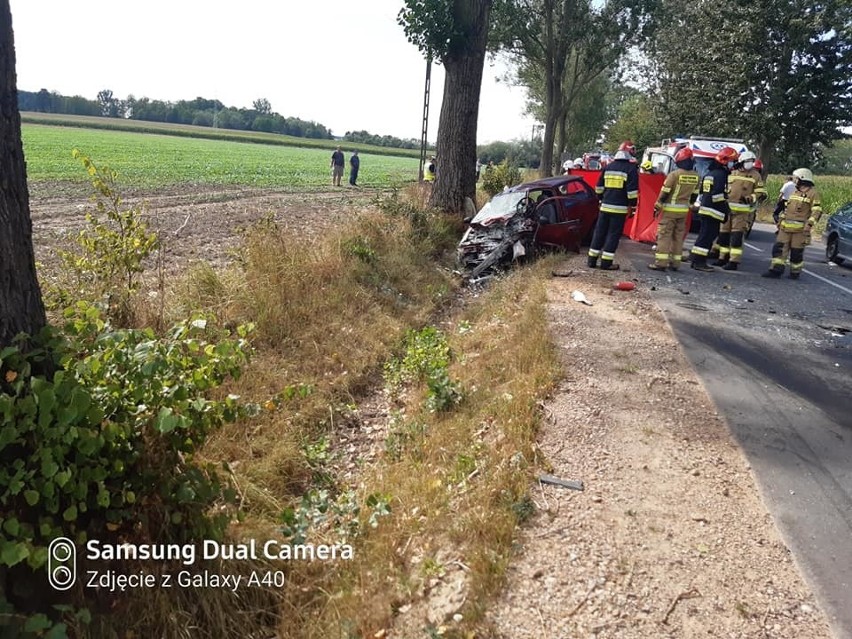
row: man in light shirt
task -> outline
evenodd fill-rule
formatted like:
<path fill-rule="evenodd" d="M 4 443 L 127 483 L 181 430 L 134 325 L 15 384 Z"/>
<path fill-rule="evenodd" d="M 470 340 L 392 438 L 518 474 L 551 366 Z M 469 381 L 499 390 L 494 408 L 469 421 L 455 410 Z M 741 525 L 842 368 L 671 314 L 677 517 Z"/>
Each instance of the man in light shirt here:
<path fill-rule="evenodd" d="M 774 222 L 778 225 L 780 213 L 784 211 L 791 196 L 796 191 L 796 183 L 793 176 L 788 176 L 787 180 L 781 188 L 779 196 L 773 215 Z"/>

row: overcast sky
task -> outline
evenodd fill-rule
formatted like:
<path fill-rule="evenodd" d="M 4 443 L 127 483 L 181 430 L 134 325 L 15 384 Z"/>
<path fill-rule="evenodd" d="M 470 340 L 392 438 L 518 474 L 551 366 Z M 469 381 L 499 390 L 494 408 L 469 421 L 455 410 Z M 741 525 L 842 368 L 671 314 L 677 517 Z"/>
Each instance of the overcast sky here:
<path fill-rule="evenodd" d="M 275 112 L 321 123 L 341 137 L 347 130 L 366 130 L 375 134 L 420 139 L 426 62 L 416 48 L 408 43 L 396 19 L 402 0 L 166 0 L 116 0 L 100 3 L 82 3 L 71 0 L 11 0 L 17 63 L 18 89 L 31 91 L 46 90 L 94 99 L 100 90 L 109 89 L 121 100 L 129 95 L 172 101 L 201 97 L 220 100 L 227 106 L 251 108 L 254 99 L 267 98 Z M 504 70 L 487 62 L 483 82 L 478 131 L 478 143 L 531 136 L 532 121 L 524 113 L 525 90 L 498 81 Z M 436 139 L 444 80 L 443 68 L 433 64 L 429 128 L 429 141 Z"/>

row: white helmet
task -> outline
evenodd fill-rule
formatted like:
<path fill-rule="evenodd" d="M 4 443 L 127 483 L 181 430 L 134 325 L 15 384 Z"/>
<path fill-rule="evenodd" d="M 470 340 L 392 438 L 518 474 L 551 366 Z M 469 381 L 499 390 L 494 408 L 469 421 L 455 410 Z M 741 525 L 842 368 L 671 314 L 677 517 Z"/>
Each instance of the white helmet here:
<path fill-rule="evenodd" d="M 746 151 L 739 155 L 739 162 L 743 164 L 747 162 L 751 162 L 753 166 L 753 164 L 756 160 L 756 156 L 752 151 Z"/>
<path fill-rule="evenodd" d="M 630 160 L 632 157 L 630 153 L 626 150 L 617 150 L 614 156 L 614 160 Z"/>
<path fill-rule="evenodd" d="M 575 168 L 582 168 L 583 166 L 583 162 L 582 158 L 577 158 L 573 160 L 574 169 Z"/>
<path fill-rule="evenodd" d="M 800 168 L 793 171 L 792 175 L 796 178 L 801 181 L 806 181 L 814 184 L 814 179 L 813 174 L 811 170 L 806 168 Z"/>

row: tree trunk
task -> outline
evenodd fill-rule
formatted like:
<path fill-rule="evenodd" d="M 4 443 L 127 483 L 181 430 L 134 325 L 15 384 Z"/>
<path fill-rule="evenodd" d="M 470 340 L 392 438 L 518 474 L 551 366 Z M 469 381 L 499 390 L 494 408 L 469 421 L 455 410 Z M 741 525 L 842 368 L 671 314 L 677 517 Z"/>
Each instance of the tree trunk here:
<path fill-rule="evenodd" d="M 26 172 L 22 146 L 20 117 L 16 84 L 15 57 L 10 5 L 9 0 L 0 0 L 0 345 L 8 345 L 20 331 L 33 335 L 46 324 L 45 312 L 36 275 Z"/>
<path fill-rule="evenodd" d="M 559 168 L 558 173 L 564 173 L 561 166 L 562 162 L 562 156 L 566 149 L 567 127 L 567 108 L 560 113 L 557 124 L 557 132 L 556 141 L 557 159 L 559 163 Z"/>
<path fill-rule="evenodd" d="M 469 197 L 475 201 L 476 185 L 476 147 L 479 104 L 486 49 L 491 0 L 456 0 L 453 4 L 456 22 L 467 35 L 465 48 L 449 52 L 443 59 L 446 75 L 437 139 L 437 166 L 436 177 L 430 199 L 430 205 L 444 211 L 457 213 L 464 211 L 464 198 Z"/>

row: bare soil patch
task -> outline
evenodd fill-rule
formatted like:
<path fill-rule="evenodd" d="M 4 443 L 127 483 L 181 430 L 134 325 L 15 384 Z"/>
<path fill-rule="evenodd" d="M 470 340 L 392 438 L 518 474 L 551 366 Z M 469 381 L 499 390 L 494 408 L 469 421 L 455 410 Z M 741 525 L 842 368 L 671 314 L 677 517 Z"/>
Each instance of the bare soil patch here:
<path fill-rule="evenodd" d="M 269 216 L 282 227 L 307 238 L 323 232 L 346 216 L 350 216 L 368 205 L 377 193 L 373 190 L 342 188 L 327 192 L 295 193 L 285 190 L 198 186 L 166 189 L 155 192 L 137 192 L 125 197 L 123 202 L 126 207 L 142 206 L 150 224 L 167 243 L 166 264 L 168 272 L 177 272 L 193 261 L 204 259 L 215 266 L 222 266 L 229 258 L 229 253 L 238 243 L 242 231 Z M 65 244 L 67 236 L 85 226 L 85 212 L 93 207 L 88 198 L 90 191 L 71 187 L 52 189 L 41 188 L 33 189 L 30 204 L 37 261 L 47 264 L 53 263 L 55 247 Z"/>

